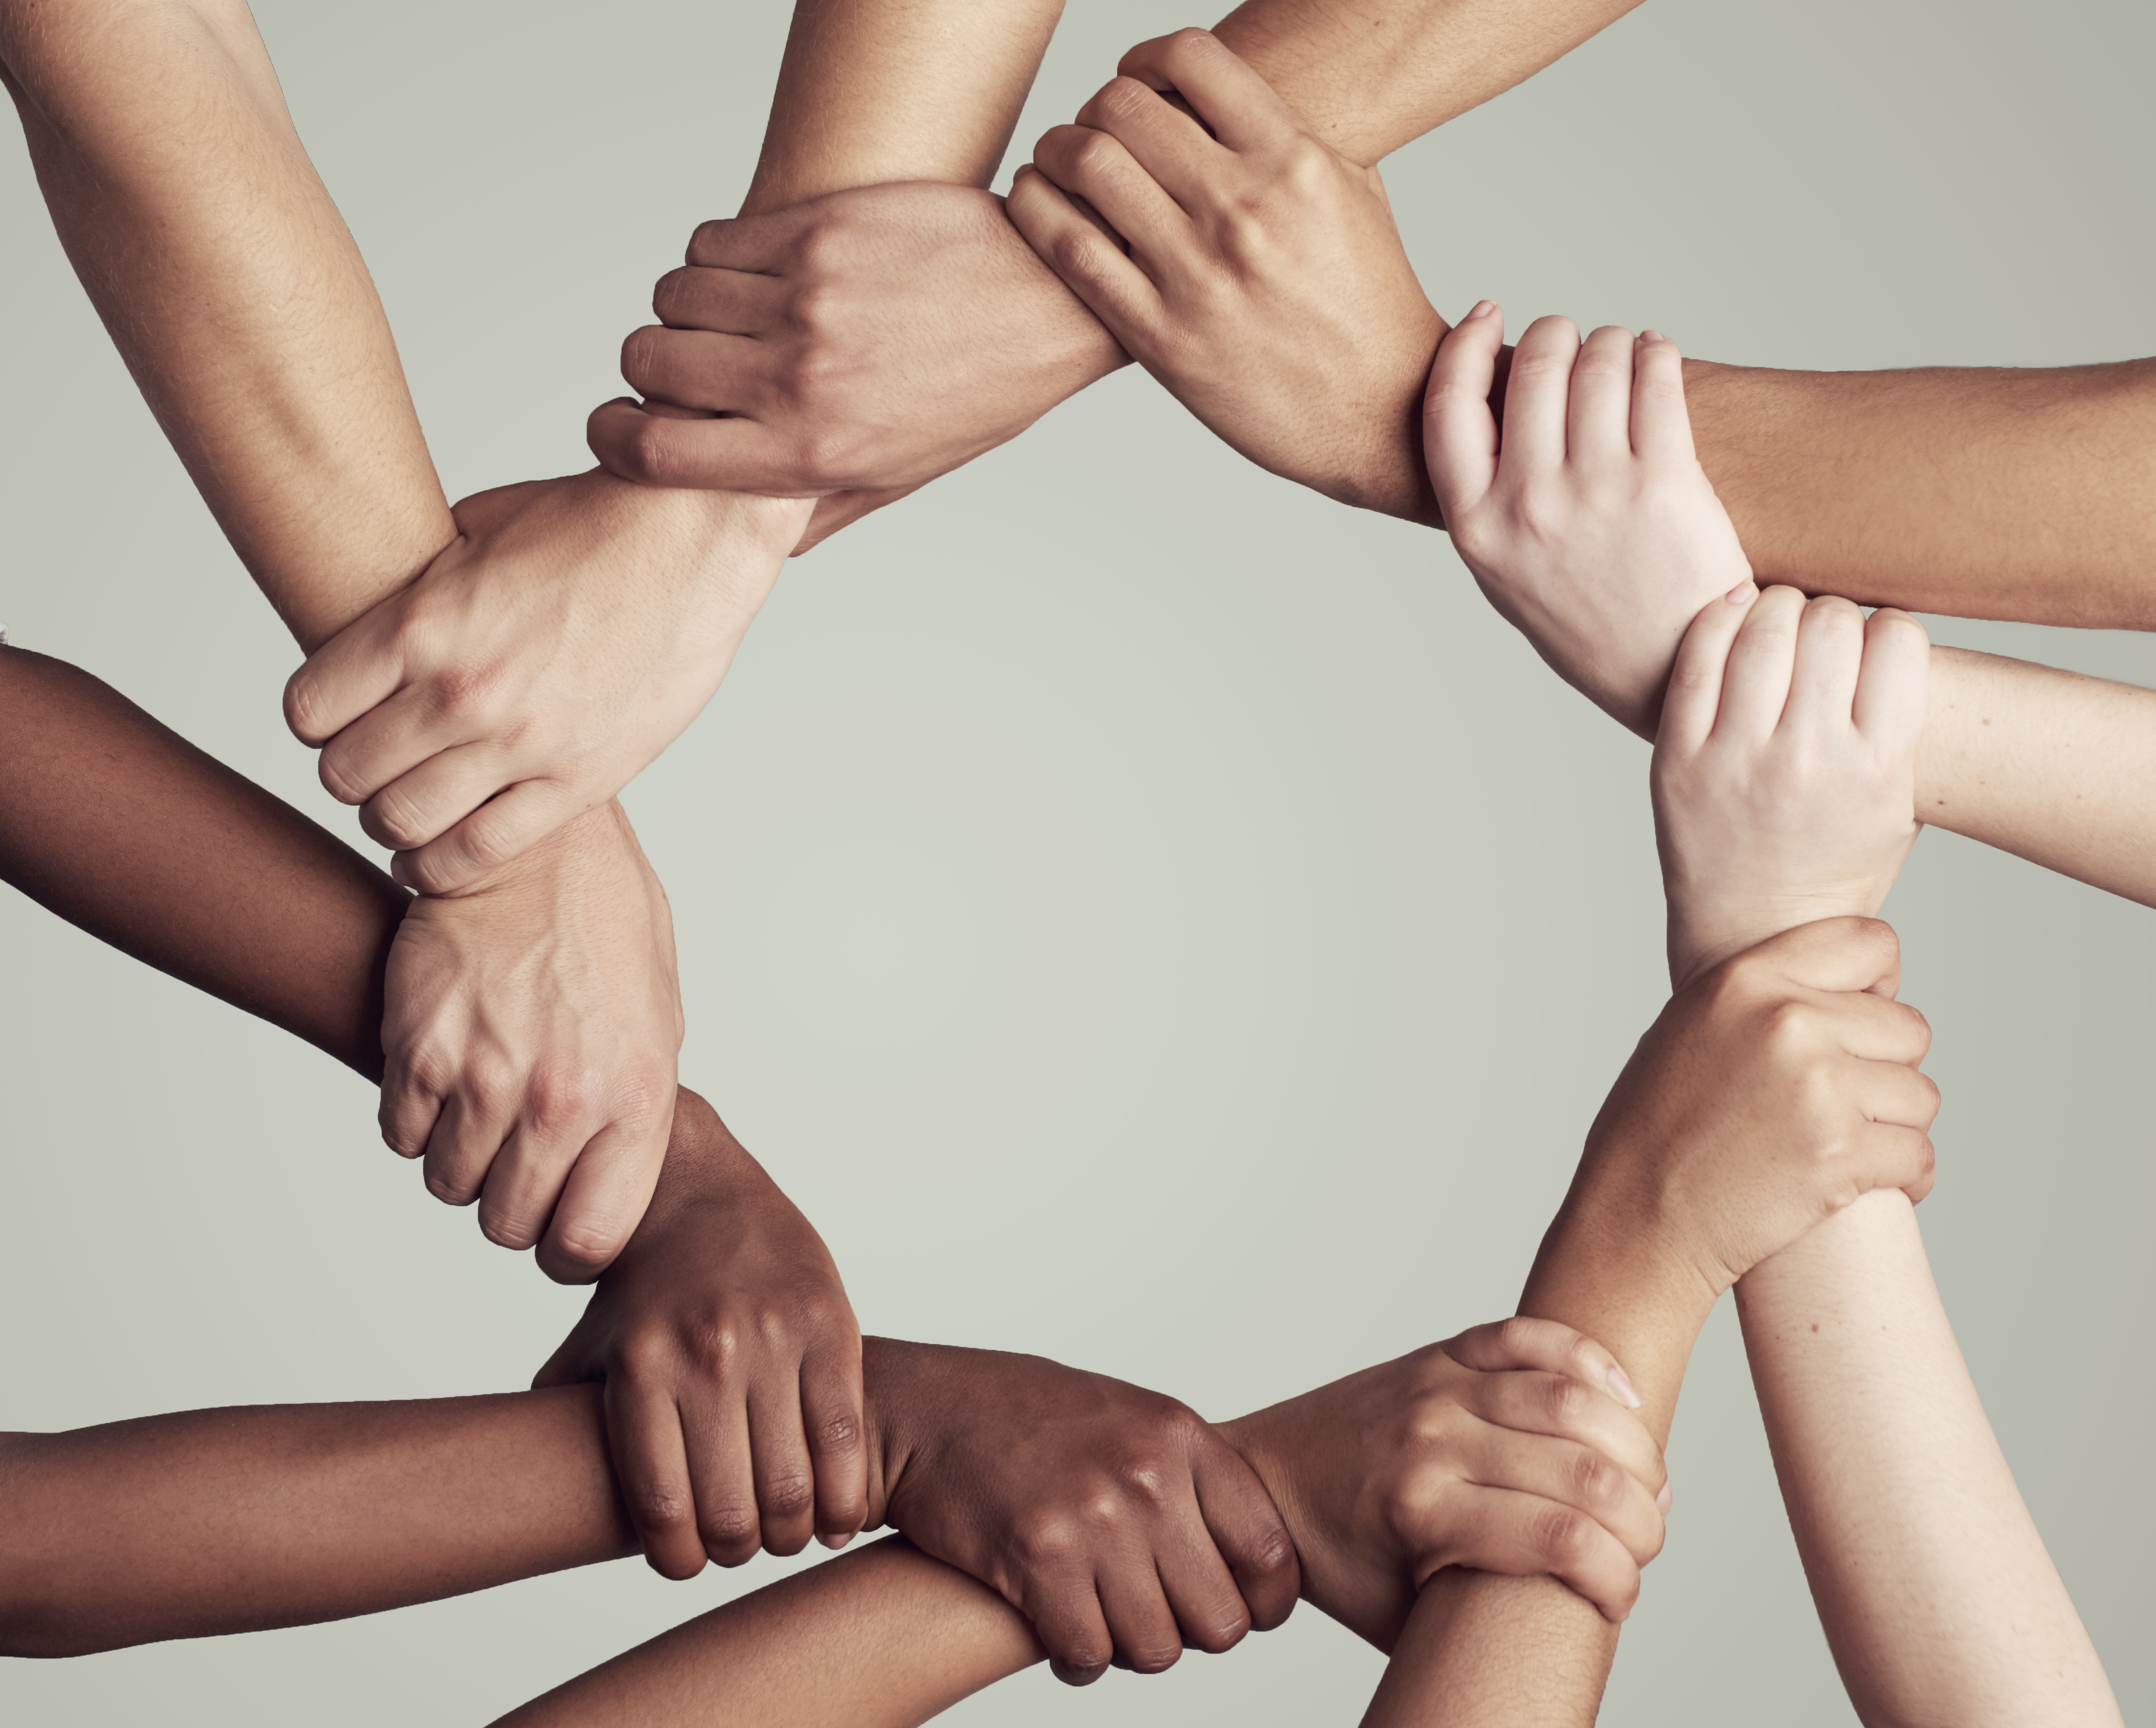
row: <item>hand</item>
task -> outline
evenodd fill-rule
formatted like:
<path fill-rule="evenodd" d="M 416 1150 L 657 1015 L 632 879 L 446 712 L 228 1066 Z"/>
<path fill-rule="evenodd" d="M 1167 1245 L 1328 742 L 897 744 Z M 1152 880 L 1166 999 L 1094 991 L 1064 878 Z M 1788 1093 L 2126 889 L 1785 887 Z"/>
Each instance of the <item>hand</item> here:
<path fill-rule="evenodd" d="M 1458 553 L 1496 609 L 1522 631 L 1558 675 L 1633 731 L 1653 738 L 1663 688 L 1685 629 L 1708 603 L 1751 583 L 1752 572 L 1730 522 L 1694 455 L 1678 352 L 1665 337 L 1605 327 L 1582 342 L 1568 319 L 1538 319 L 1517 346 L 1504 390 L 1502 444 L 1489 403 L 1503 340 L 1502 314 L 1485 301 L 1445 337 L 1430 374 L 1423 435 L 1432 483 Z"/>
<path fill-rule="evenodd" d="M 1379 177 L 1322 144 L 1252 69 L 1207 32 L 1187 30 L 1135 47 L 1074 124 L 1045 133 L 1009 195 L 1010 219 L 1129 352 L 1218 435 L 1262 467 L 1351 504 L 1435 522 L 1417 428 L 1423 387 L 1444 325 L 1423 294 L 1404 253 Z M 1128 256 L 1072 203 L 1081 198 L 1128 246 Z M 1186 113 L 1158 93 L 1172 90 L 1188 105 Z"/>
<path fill-rule="evenodd" d="M 1187 1644 L 1214 1653 L 1232 1647 L 1250 1628 L 1270 1629 L 1292 1611 L 1298 1585 L 1294 1546 L 1260 1479 L 1213 1428 L 1180 1402 L 1124 1382 L 1031 1356 L 869 1339 L 865 1358 L 887 1504 L 882 1515 L 918 1546 L 993 1587 L 1031 1620 L 1060 1679 L 1083 1685 L 1114 1662 L 1147 1674 L 1171 1667 Z"/>
<path fill-rule="evenodd" d="M 1513 1575 L 1554 1574 L 1587 1597 L 1612 1622 L 1625 1619 L 1638 1597 L 1640 1569 L 1661 1551 L 1669 1491 L 1660 1447 L 1631 1411 L 1640 1401 L 1613 1357 L 1590 1340 L 1556 1322 L 1520 1318 L 1488 1324 L 1224 1425 L 1221 1431 L 1255 1467 L 1286 1520 L 1300 1559 L 1303 1596 L 1333 1618 L 1389 1653 L 1425 1580 L 1451 1565 Z"/>
<path fill-rule="evenodd" d="M 675 1067 L 683 1032 L 669 905 L 619 805 L 610 803 L 580 816 L 469 896 L 418 898 L 404 912 L 386 964 L 381 1124 L 385 1141 L 404 1157 L 424 1157 L 427 1186 L 450 1206 L 480 1201 L 480 1224 L 491 1240 L 516 1250 L 539 1244 L 542 1268 L 565 1283 L 594 1277 L 630 1239 L 658 1179 L 672 1119 Z"/>
<path fill-rule="evenodd" d="M 601 405 L 587 427 L 591 449 L 610 472 L 649 486 L 720 487 L 824 500 L 801 550 L 849 520 L 1012 439 L 1056 404 L 1124 362 L 1111 337 L 1042 264 L 1006 219 L 1002 199 L 971 188 L 918 183 L 837 192 L 767 215 L 704 223 L 691 238 L 685 265 L 660 280 L 653 303 L 660 324 L 634 331 L 623 347 L 623 376 L 644 398 L 697 414 L 664 418 L 624 398 Z"/>
<path fill-rule="evenodd" d="M 1705 608 L 1683 639 L 1662 715 L 1650 775 L 1667 899 L 1671 977 L 1679 983 L 1770 933 L 1819 918 L 1876 913 L 1915 841 L 1914 753 L 1926 715 L 1929 649 L 1922 626 L 1905 613 L 1881 609 L 1867 620 L 1851 602 L 1777 586 L 1758 595 L 1748 585 Z"/>
<path fill-rule="evenodd" d="M 634 1238 L 600 1281 L 580 1321 L 533 1381 L 534 1388 L 603 1380 L 611 1462 L 650 1566 L 670 1579 L 694 1576 L 709 1559 L 738 1566 L 762 1548 L 783 1556 L 800 1551 L 813 1533 L 829 1547 L 842 1547 L 867 1517 L 867 1485 L 860 1330 L 834 1264 L 817 1233 L 699 1096 L 682 1089 L 674 1114 L 675 1129 L 658 1190 Z"/>
<path fill-rule="evenodd" d="M 1917 1069 L 1928 1049 L 1929 1029 L 1921 1013 L 1892 999 L 1899 984 L 1898 944 L 1891 928 L 1875 919 L 1840 918 L 1798 926 L 1724 962 L 1678 990 L 1638 1045 L 1590 1130 L 1580 1166 L 1551 1237 L 1565 1237 L 1568 1252 L 1668 1273 L 1663 1283 L 1700 1314 L 1748 1270 L 1871 1190 L 1898 1188 L 1919 1202 L 1933 1186 L 1935 1154 L 1927 1132 L 1939 1107 L 1938 1088 Z"/>
<path fill-rule="evenodd" d="M 597 472 L 481 492 L 455 507 L 459 536 L 421 575 L 318 649 L 286 687 L 286 717 L 302 741 L 322 747 L 321 779 L 333 796 L 362 807 L 362 825 L 373 839 L 398 851 L 392 873 L 405 886 L 438 894 L 463 892 L 583 812 L 605 803 L 666 747 L 708 702 L 808 516 L 804 503 L 636 487 Z"/>

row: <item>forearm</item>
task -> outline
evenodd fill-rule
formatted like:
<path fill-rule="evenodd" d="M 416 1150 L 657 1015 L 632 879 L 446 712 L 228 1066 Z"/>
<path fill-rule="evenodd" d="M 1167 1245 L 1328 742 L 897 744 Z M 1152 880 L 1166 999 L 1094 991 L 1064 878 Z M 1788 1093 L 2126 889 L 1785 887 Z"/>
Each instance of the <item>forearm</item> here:
<path fill-rule="evenodd" d="M 604 1443 L 599 1388 L 580 1386 L 543 1392 L 409 1402 L 255 1407 L 157 1417 L 54 1435 L 18 1435 L 0 1442 L 0 1497 L 9 1510 L 0 1545 L 0 1640 L 8 1655 L 66 1656 L 170 1638 L 208 1636 L 343 1617 L 457 1594 L 634 1551 L 634 1538 L 618 1504 Z"/>
<path fill-rule="evenodd" d="M 0 876 L 64 918 L 140 959 L 301 1036 L 373 1080 L 380 1078 L 382 969 L 408 897 L 382 872 L 305 817 L 182 739 L 100 681 L 68 664 L 12 647 L 0 650 Z"/>
<path fill-rule="evenodd" d="M 388 324 L 358 251 L 300 146 L 252 19 L 238 0 L 69 0 L 59 4 L 7 0 L 0 14 L 0 47 L 38 176 L 64 246 L 151 409 L 239 554 L 308 651 L 423 568 L 454 534 L 411 403 Z"/>
<path fill-rule="evenodd" d="M 2156 360 L 2044 370 L 1966 368 L 1837 373 L 1782 372 L 1687 362 L 1685 386 L 1701 460 L 1732 517 L 1758 579 L 1917 610 L 2082 627 L 2156 628 Z"/>
<path fill-rule="evenodd" d="M 1551 1577 L 1512 1578 L 1446 1570 L 1424 1586 L 1364 1720 L 1365 1728 L 1512 1728 L 1512 1725 L 1586 1728 L 1594 1719 L 1617 1643 L 1617 1629 L 1582 1597 Z M 1625 1365 L 1642 1401 L 1640 1414 L 1659 1443 L 1666 1442 L 1690 1350 L 1713 1305 L 1714 1292 L 1668 1259 L 1612 1231 L 1592 1196 L 1576 1189 L 1548 1233 L 1520 1303 L 1521 1314 L 1563 1321 L 1604 1344 Z"/>
<path fill-rule="evenodd" d="M 1252 65 L 1327 144 L 1353 161 L 1368 167 L 1417 136 L 1516 85 L 1633 9 L 1640 0 L 1570 0 L 1531 8 L 1514 0 L 1428 0 L 1406 6 L 1380 7 L 1346 1 L 1316 7 L 1303 0 L 1247 0 L 1214 27 L 1214 33 Z"/>
<path fill-rule="evenodd" d="M 1867 1725 L 2116 1724 L 2121 1720 L 2099 1661 L 2020 1497 L 1971 1382 L 1930 1275 L 1912 1207 L 1899 1192 L 1871 1194 L 1747 1275 L 1737 1288 L 1744 1337 L 1789 1519 L 1829 1642 L 1859 1717 Z"/>
<path fill-rule="evenodd" d="M 998 167 L 1062 8 L 1055 0 L 798 0 L 755 178 L 741 213 L 757 214 L 845 188 L 917 180 L 985 187 Z"/>
<path fill-rule="evenodd" d="M 2156 692 L 1989 655 L 1935 646 L 1932 651 L 1928 718 L 1917 759 L 1917 816 L 1922 821 L 1979 841 L 2143 904 L 2156 905 L 2156 810 L 2147 794 L 2156 779 Z"/>
<path fill-rule="evenodd" d="M 813 1567 L 677 1628 L 501 1718 L 504 1728 L 619 1720 L 652 1728 L 845 1723 L 855 1728 L 911 1728 L 983 1687 L 1043 1658 L 1026 1619 L 984 1586 L 894 1537 Z"/>

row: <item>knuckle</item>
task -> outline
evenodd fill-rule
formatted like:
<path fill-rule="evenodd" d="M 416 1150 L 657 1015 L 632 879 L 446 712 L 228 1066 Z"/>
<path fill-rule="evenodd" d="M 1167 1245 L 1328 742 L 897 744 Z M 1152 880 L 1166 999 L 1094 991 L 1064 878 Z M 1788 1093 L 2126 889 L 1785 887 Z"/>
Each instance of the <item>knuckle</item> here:
<path fill-rule="evenodd" d="M 283 697 L 283 709 L 288 728 L 305 743 L 320 745 L 331 735 L 320 719 L 323 700 L 311 666 L 304 665 L 287 681 Z"/>
<path fill-rule="evenodd" d="M 775 1520 L 791 1520 L 804 1515 L 813 1509 L 814 1497 L 813 1477 L 801 1472 L 785 1472 L 772 1479 L 759 1492 L 759 1501 L 764 1513 Z"/>
<path fill-rule="evenodd" d="M 1570 1376 L 1553 1375 L 1544 1381 L 1544 1396 L 1548 1417 L 1567 1432 L 1584 1426 L 1590 1416 L 1593 1399 L 1597 1396 Z"/>
<path fill-rule="evenodd" d="M 1162 1673 L 1173 1667 L 1180 1658 L 1182 1648 L 1179 1639 L 1174 1642 L 1149 1638 L 1136 1642 L 1126 1654 L 1131 1669 L 1137 1673 L 1148 1674 Z"/>
<path fill-rule="evenodd" d="M 818 1452 L 826 1454 L 848 1454 L 859 1447 L 862 1437 L 860 1422 L 849 1412 L 824 1417 L 817 1424 L 811 1433 L 812 1444 Z"/>
<path fill-rule="evenodd" d="M 367 800 L 367 812 L 371 826 L 378 838 L 394 850 L 408 850 L 419 846 L 433 837 L 433 826 L 426 814 L 407 793 L 393 784 Z M 331 788 L 332 795 L 348 803 L 358 801 Z M 324 770 L 326 782 L 328 763 L 326 756 Z"/>
<path fill-rule="evenodd" d="M 1574 1488 L 1583 1505 L 1597 1510 L 1612 1508 L 1623 1494 L 1622 1473 L 1618 1467 L 1596 1451 L 1583 1450 L 1573 1460 L 1571 1472 Z"/>
<path fill-rule="evenodd" d="M 692 1514 L 688 1497 L 672 1484 L 640 1484 L 627 1495 L 633 1520 L 642 1531 L 660 1534 L 685 1530 L 690 1525 Z"/>
<path fill-rule="evenodd" d="M 1022 1570 L 1036 1573 L 1056 1566 L 1082 1550 L 1083 1545 L 1071 1516 L 1061 1509 L 1037 1509 L 1021 1515 L 1012 1530 L 1011 1545 Z"/>
<path fill-rule="evenodd" d="M 722 1566 L 738 1564 L 754 1553 L 761 1544 L 761 1524 L 754 1505 L 724 1501 L 700 1513 L 697 1529 L 710 1556 Z"/>
<path fill-rule="evenodd" d="M 590 1114 L 600 1103 L 603 1077 L 598 1070 L 574 1062 L 549 1058 L 533 1069 L 526 1085 L 526 1106 L 532 1124 L 543 1133 L 560 1132 Z"/>
<path fill-rule="evenodd" d="M 1572 1568 L 1587 1556 L 1593 1545 L 1594 1525 L 1583 1515 L 1567 1508 L 1551 1506 L 1537 1513 L 1533 1538 L 1537 1552 L 1543 1556 L 1548 1570 L 1558 1571 Z"/>

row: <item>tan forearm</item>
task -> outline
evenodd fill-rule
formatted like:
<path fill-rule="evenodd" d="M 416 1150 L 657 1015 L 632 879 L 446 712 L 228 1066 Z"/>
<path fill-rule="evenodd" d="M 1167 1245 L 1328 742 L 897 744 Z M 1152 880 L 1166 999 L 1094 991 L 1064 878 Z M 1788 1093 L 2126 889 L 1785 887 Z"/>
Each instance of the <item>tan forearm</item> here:
<path fill-rule="evenodd" d="M 1917 815 L 1922 821 L 1979 841 L 2143 904 L 2156 905 L 2156 804 L 2148 795 L 2156 780 L 2156 692 L 1989 655 L 1934 646 L 1929 685 L 1929 711 L 1917 760 Z"/>
<path fill-rule="evenodd" d="M 1793 1531 L 1835 1662 L 1861 1720 L 1874 1728 L 1951 1722 L 1961 1728 L 2011 1728 L 2024 1723 L 2110 1728 L 2120 1720 L 2102 1667 L 2000 1453 L 1933 1283 L 1912 1210 L 1904 1195 L 1892 1191 L 1868 1195 L 1747 1275 L 1737 1288 L 1747 1348 Z"/>
<path fill-rule="evenodd" d="M 908 181 L 986 186 L 998 166 L 1061 10 L 1061 0 L 798 0 L 757 170 L 741 213 L 755 215 L 845 188 Z"/>
<path fill-rule="evenodd" d="M 894 1536 L 813 1567 L 670 1631 L 501 1718 L 502 1728 L 631 1721 L 641 1728 L 790 1728 L 842 1722 L 852 1728 L 912 1728 L 977 1690 L 1043 1658 L 1026 1619 L 987 1587 Z"/>
<path fill-rule="evenodd" d="M 1364 1720 L 1365 1728 L 1586 1728 L 1594 1719 L 1617 1644 L 1617 1630 L 1582 1597 L 1553 1578 L 1514 1578 L 1447 1570 L 1424 1586 Z M 1659 1443 L 1666 1443 L 1691 1348 L 1714 1304 L 1712 1291 L 1606 1229 L 1606 1213 L 1575 1191 L 1546 1237 L 1521 1301 L 1520 1313 L 1563 1321 L 1603 1343 L 1623 1362 L 1643 1402 L 1640 1414 Z"/>
<path fill-rule="evenodd" d="M 1373 0 L 1339 0 L 1317 6 L 1306 0 L 1247 0 L 1216 25 L 1214 33 L 1253 66 L 1327 144 L 1352 160 L 1368 167 L 1416 136 L 1513 87 L 1634 8 L 1640 0 L 1560 0 L 1555 4 L 1528 8 L 1514 0 L 1413 0 L 1406 5 L 1378 5 Z"/>
<path fill-rule="evenodd" d="M 1701 460 L 1731 515 L 1759 579 L 1907 609 L 2082 627 L 2156 628 L 2156 360 L 2044 370 L 1966 368 L 1814 374 L 1687 362 L 1686 390 Z"/>
<path fill-rule="evenodd" d="M 242 559 L 308 651 L 413 576 L 454 536 L 380 303 L 357 249 L 300 143 L 253 21 L 239 0 L 7 0 L 0 7 L 0 49 L 41 186 L 67 253 L 151 409 Z"/>

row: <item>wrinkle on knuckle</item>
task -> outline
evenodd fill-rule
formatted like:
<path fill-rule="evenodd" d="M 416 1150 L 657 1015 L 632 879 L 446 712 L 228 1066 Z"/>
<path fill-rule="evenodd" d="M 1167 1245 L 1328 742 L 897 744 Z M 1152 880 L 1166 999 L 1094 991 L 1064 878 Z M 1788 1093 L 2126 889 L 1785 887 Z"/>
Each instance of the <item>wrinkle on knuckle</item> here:
<path fill-rule="evenodd" d="M 759 1501 L 764 1511 L 776 1520 L 790 1520 L 806 1515 L 813 1509 L 814 1498 L 813 1477 L 788 1471 L 774 1477 L 759 1491 Z"/>
<path fill-rule="evenodd" d="M 1567 1508 L 1550 1506 L 1536 1515 L 1534 1541 L 1550 1571 L 1572 1568 L 1585 1557 L 1592 1547 L 1594 1526 L 1584 1515 Z"/>
<path fill-rule="evenodd" d="M 728 1501 L 700 1510 L 696 1527 L 711 1557 L 722 1564 L 736 1564 L 747 1556 L 743 1551 L 752 1553 L 760 1542 L 761 1524 L 756 1507 Z"/>

